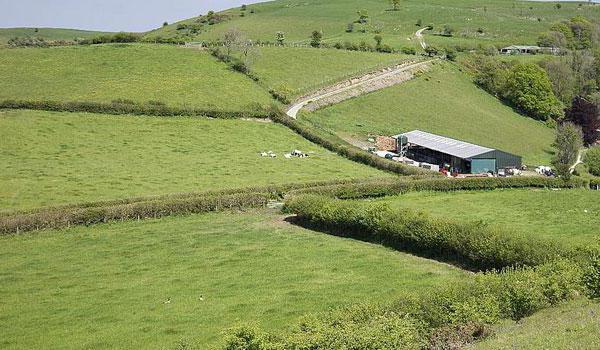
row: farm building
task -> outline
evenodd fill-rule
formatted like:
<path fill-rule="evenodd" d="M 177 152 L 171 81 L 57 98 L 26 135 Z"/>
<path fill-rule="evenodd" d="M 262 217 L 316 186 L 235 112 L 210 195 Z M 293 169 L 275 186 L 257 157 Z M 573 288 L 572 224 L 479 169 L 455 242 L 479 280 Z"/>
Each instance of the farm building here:
<path fill-rule="evenodd" d="M 505 152 L 461 141 L 417 130 L 393 136 L 398 142 L 397 148 L 400 154 L 416 161 L 428 163 L 451 169 L 451 172 L 466 174 L 478 174 L 491 172 L 497 173 L 499 169 L 516 168 L 521 168 L 522 164 L 522 157 Z"/>

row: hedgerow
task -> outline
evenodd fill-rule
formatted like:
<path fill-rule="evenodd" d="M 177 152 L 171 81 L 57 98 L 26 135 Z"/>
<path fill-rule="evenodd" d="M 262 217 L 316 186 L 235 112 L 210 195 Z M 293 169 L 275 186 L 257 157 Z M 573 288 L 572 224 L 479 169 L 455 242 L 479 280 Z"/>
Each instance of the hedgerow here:
<path fill-rule="evenodd" d="M 260 106 L 248 106 L 248 111 L 236 111 L 210 110 L 191 107 L 185 108 L 173 107 L 151 101 L 147 103 L 142 103 L 119 99 L 117 99 L 109 103 L 77 101 L 66 102 L 54 101 L 5 100 L 0 102 L 0 109 L 25 109 L 40 110 L 62 112 L 85 112 L 102 114 L 123 115 L 172 116 L 202 116 L 212 118 L 224 119 L 247 118 L 270 118 L 269 110 Z"/>
<path fill-rule="evenodd" d="M 275 122 L 279 123 L 291 129 L 308 140 L 342 156 L 351 160 L 382 170 L 391 172 L 402 175 L 421 175 L 426 174 L 435 175 L 436 173 L 415 167 L 411 167 L 403 164 L 385 159 L 347 144 L 332 141 L 333 137 L 321 135 L 314 129 L 303 124 L 274 108 L 271 114 L 271 119 Z"/>
<path fill-rule="evenodd" d="M 296 214 L 298 220 L 312 226 L 327 230 L 337 235 L 375 242 L 401 250 L 411 252 L 445 261 L 459 261 L 464 267 L 475 270 L 499 269 L 511 266 L 533 266 L 573 254 L 556 241 L 538 238 L 534 240 L 529 236 L 507 231 L 481 223 L 468 223 L 434 218 L 411 210 L 393 210 L 386 204 L 376 204 L 345 201 L 312 195 L 292 197 L 285 202 L 286 211 Z"/>
<path fill-rule="evenodd" d="M 383 179 L 366 183 L 342 184 L 334 184 L 317 188 L 306 188 L 290 192 L 289 195 L 310 194 L 318 194 L 343 199 L 355 199 L 388 196 L 417 191 L 436 191 L 445 192 L 463 190 L 491 190 L 501 188 L 588 188 L 587 180 L 580 178 L 573 178 L 567 181 L 561 179 L 545 177 L 513 177 L 511 178 L 475 178 L 459 179 L 437 178 L 418 178 L 411 181 L 404 181 L 396 179 Z"/>

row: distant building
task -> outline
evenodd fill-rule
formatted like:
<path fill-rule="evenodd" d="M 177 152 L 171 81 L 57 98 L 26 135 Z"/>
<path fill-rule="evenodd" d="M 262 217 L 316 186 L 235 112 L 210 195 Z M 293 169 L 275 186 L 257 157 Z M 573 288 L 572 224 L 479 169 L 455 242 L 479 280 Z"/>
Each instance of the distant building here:
<path fill-rule="evenodd" d="M 517 45 L 513 45 L 500 49 L 500 53 L 509 55 L 522 54 L 536 54 L 540 53 L 549 54 L 555 54 L 555 55 L 560 53 L 560 49 L 555 47 L 545 47 L 535 46 Z"/>
<path fill-rule="evenodd" d="M 464 174 L 479 174 L 491 172 L 496 173 L 501 169 L 508 169 L 513 168 L 520 169 L 522 166 L 522 157 L 498 150 L 477 145 L 417 130 L 393 136 L 397 141 L 397 152 L 404 156 L 419 162 L 424 162 L 442 167 L 451 168 L 452 172 Z"/>

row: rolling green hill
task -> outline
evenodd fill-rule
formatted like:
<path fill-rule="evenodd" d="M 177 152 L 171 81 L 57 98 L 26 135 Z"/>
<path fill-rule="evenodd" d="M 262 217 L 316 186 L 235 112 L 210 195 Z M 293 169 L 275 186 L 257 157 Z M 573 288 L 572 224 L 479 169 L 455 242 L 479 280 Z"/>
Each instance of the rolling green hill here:
<path fill-rule="evenodd" d="M 114 100 L 125 99 L 137 102 L 159 101 L 175 107 L 194 107 L 232 111 L 248 110 L 257 106 L 267 106 L 272 103 L 272 99 L 266 91 L 245 76 L 232 71 L 224 64 L 219 62 L 207 52 L 164 45 L 119 44 L 79 47 L 65 47 L 46 49 L 5 49 L 0 56 L 0 74 L 3 78 L 3 87 L 0 91 L 0 100 L 12 99 L 72 101 L 110 102 Z"/>
<path fill-rule="evenodd" d="M 37 37 L 49 40 L 63 40 L 86 39 L 95 37 L 100 35 L 110 34 L 106 32 L 91 31 L 71 29 L 57 28 L 0 28 L 0 46 L 6 44 L 9 39 L 16 37 Z"/>
<path fill-rule="evenodd" d="M 86 348 L 177 349 L 177 342 L 183 340 L 194 349 L 208 349 L 222 341 L 224 330 L 242 322 L 252 322 L 274 330 L 284 329 L 304 313 L 316 313 L 338 306 L 392 298 L 399 293 L 421 291 L 467 279 L 469 275 L 454 267 L 390 250 L 376 245 L 334 237 L 287 224 L 282 216 L 265 211 L 250 213 L 222 213 L 83 227 L 18 237 L 0 237 L 0 292 L 3 296 L 1 323 L 5 326 L 0 344 L 3 349 L 79 349 Z"/>
<path fill-rule="evenodd" d="M 563 3 L 561 9 L 555 9 L 555 2 L 532 2 L 508 0 L 485 1 L 475 0 L 459 0 L 455 1 L 437 0 L 426 1 L 406 0 L 402 2 L 398 11 L 390 11 L 391 6 L 387 0 L 333 0 L 325 1 L 309 0 L 305 1 L 287 0 L 280 0 L 260 4 L 250 5 L 242 17 L 240 7 L 222 12 L 230 19 L 217 24 L 204 26 L 199 34 L 192 37 L 191 40 L 213 40 L 219 38 L 229 28 L 236 27 L 254 39 L 274 41 L 276 31 L 284 31 L 289 42 L 307 42 L 311 32 L 315 30 L 322 30 L 326 40 L 341 41 L 372 41 L 374 29 L 381 28 L 385 41 L 396 46 L 414 45 L 408 38 L 419 28 L 415 25 L 419 19 L 425 25 L 434 25 L 434 31 L 441 31 L 444 26 L 448 25 L 455 29 L 455 38 L 427 37 L 436 44 L 461 43 L 473 46 L 479 43 L 512 44 L 534 44 L 539 33 L 548 29 L 554 22 L 569 18 L 579 14 L 593 18 L 600 18 L 600 6 L 591 6 L 584 4 L 580 7 L 578 3 Z M 183 31 L 177 31 L 178 24 L 194 24 L 197 17 L 147 33 L 148 37 L 171 37 L 183 35 Z M 357 11 L 367 11 L 370 23 L 368 27 L 370 31 L 365 34 L 359 32 L 360 26 L 356 24 L 354 33 L 346 33 L 347 24 L 358 19 Z"/>
<path fill-rule="evenodd" d="M 0 174 L 0 211 L 4 211 L 45 206 L 161 194 L 202 191 L 250 186 L 373 176 L 390 176 L 372 168 L 349 161 L 313 144 L 279 124 L 241 120 L 211 120 L 203 118 L 186 118 L 115 116 L 79 113 L 57 113 L 37 111 L 0 111 L 0 161 L 3 165 Z M 313 153 L 309 159 L 285 159 L 282 155 L 295 149 Z M 279 155 L 277 159 L 261 158 L 258 153 L 271 150 Z"/>
<path fill-rule="evenodd" d="M 344 136 L 366 140 L 368 134 L 393 135 L 417 129 L 499 149 L 523 156 L 524 163 L 530 165 L 549 164 L 552 152 L 553 130 L 541 123 L 518 114 L 495 98 L 474 85 L 470 77 L 454 64 L 444 63 L 435 66 L 432 71 L 406 83 L 363 96 L 311 113 L 303 112 L 301 117 L 324 129 Z"/>

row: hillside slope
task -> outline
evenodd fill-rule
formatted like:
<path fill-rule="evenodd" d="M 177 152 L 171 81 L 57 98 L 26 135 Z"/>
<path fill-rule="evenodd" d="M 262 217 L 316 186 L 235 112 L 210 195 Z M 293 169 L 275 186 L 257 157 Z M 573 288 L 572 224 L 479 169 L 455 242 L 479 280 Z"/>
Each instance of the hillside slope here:
<path fill-rule="evenodd" d="M 304 112 L 301 117 L 320 127 L 343 136 L 366 140 L 368 134 L 392 135 L 417 129 L 503 150 L 523 156 L 525 164 L 531 165 L 548 164 L 551 157 L 554 131 L 541 123 L 518 114 L 481 89 L 474 85 L 470 77 L 464 73 L 455 65 L 447 63 L 437 64 L 433 71 L 406 83 L 389 88 L 311 113 Z"/>
<path fill-rule="evenodd" d="M 419 28 L 415 25 L 419 19 L 425 25 L 432 24 L 435 31 L 441 31 L 444 26 L 448 25 L 455 29 L 455 39 L 434 38 L 439 43 L 459 42 L 473 45 L 477 43 L 514 44 L 534 44 L 539 33 L 548 29 L 554 22 L 569 18 L 579 14 L 593 18 L 600 17 L 600 6 L 584 5 L 580 7 L 578 3 L 566 3 L 558 10 L 553 2 L 527 2 L 508 0 L 483 1 L 477 0 L 458 0 L 450 2 L 445 0 L 413 1 L 402 1 L 399 11 L 391 11 L 390 1 L 374 0 L 338 0 L 316 1 L 279 0 L 260 4 L 250 5 L 246 11 L 236 8 L 221 12 L 228 18 L 223 22 L 212 25 L 203 25 L 198 35 L 191 35 L 192 40 L 213 40 L 219 38 L 227 29 L 235 27 L 244 32 L 252 39 L 275 41 L 275 32 L 284 30 L 288 41 L 299 42 L 307 42 L 312 31 L 317 30 L 323 31 L 325 39 L 339 41 L 372 41 L 375 29 L 381 29 L 386 42 L 397 46 L 414 44 L 408 38 Z M 184 35 L 186 30 L 177 30 L 178 24 L 197 24 L 197 18 L 192 18 L 148 33 L 148 37 L 171 37 Z M 346 33 L 347 25 L 358 19 L 357 11 L 367 11 L 369 18 L 368 33 L 360 33 L 361 25 L 355 25 L 354 33 Z"/>

